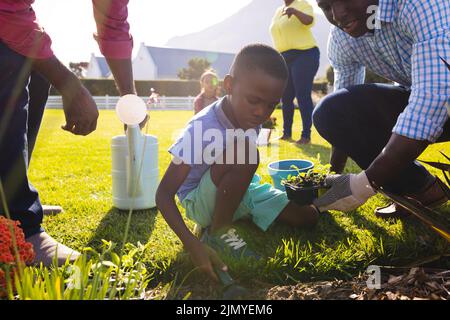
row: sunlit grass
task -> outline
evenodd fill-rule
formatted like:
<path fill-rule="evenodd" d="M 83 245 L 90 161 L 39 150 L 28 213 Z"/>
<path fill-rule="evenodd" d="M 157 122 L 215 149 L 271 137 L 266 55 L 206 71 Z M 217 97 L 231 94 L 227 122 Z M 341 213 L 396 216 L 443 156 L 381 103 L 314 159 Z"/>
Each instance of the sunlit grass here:
<path fill-rule="evenodd" d="M 449 248 L 446 242 L 412 219 L 405 221 L 381 221 L 373 215 L 374 208 L 386 202 L 378 195 L 357 211 L 349 213 L 333 212 L 322 216 L 317 227 L 310 231 L 295 230 L 281 226 L 273 226 L 265 234 L 249 223 L 244 222 L 237 225 L 253 248 L 267 257 L 263 262 L 256 265 L 244 262 L 228 261 L 233 277 L 245 282 L 255 279 L 276 283 L 297 280 L 324 279 L 354 275 L 364 270 L 370 264 L 403 265 L 433 254 L 447 253 Z M 112 209 L 111 181 L 111 159 L 110 142 L 114 135 L 123 134 L 123 127 L 117 119 L 113 111 L 101 111 L 97 131 L 86 137 L 76 137 L 58 128 L 64 123 L 63 111 L 47 109 L 30 167 L 30 179 L 39 191 L 43 203 L 61 205 L 66 212 L 45 218 L 44 223 L 47 232 L 63 243 L 79 250 L 88 245 L 100 250 L 103 238 L 121 245 L 128 213 Z M 193 267 L 186 258 L 181 243 L 165 222 L 156 209 L 133 213 L 128 241 L 134 243 L 141 242 L 147 246 L 143 260 L 154 277 L 152 284 L 171 281 L 178 273 L 182 279 Z M 159 164 L 161 177 L 170 161 L 168 149 L 177 133 L 193 114 L 188 111 L 153 111 L 149 124 L 149 133 L 157 136 L 159 140 Z M 320 153 L 322 164 L 329 160 L 329 145 L 314 131 L 311 146 L 299 148 L 290 143 L 280 142 L 269 148 L 261 148 L 262 163 L 258 171 L 264 182 L 271 182 L 266 168 L 269 162 L 281 158 L 301 158 L 315 160 Z M 422 157 L 427 160 L 440 160 L 439 149 L 450 155 L 450 144 L 439 144 L 430 147 Z M 442 216 L 438 218 L 449 226 L 449 206 L 441 209 Z M 294 139 L 300 136 L 299 117 L 296 113 Z M 359 171 L 352 161 L 346 171 Z M 282 114 L 278 109 L 275 114 L 281 127 Z M 189 276 L 198 280 L 201 275 Z"/>

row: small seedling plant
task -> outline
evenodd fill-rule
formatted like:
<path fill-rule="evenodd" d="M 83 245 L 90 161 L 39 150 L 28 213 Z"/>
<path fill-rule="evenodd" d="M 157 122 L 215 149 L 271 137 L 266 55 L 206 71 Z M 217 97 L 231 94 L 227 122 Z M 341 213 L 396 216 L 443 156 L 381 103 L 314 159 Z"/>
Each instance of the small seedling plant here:
<path fill-rule="evenodd" d="M 288 186 L 294 189 L 298 189 L 321 188 L 325 188 L 325 180 L 328 175 L 331 174 L 331 164 L 323 165 L 318 164 L 313 168 L 306 172 L 302 172 L 297 166 L 293 165 L 290 167 L 297 171 L 297 175 L 290 175 L 282 181 L 282 185 Z"/>

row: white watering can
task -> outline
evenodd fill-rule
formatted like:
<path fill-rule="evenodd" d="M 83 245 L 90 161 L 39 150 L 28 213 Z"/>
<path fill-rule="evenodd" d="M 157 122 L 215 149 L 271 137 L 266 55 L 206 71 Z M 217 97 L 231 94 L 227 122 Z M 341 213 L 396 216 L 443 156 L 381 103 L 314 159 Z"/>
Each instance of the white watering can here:
<path fill-rule="evenodd" d="M 150 135 L 143 135 L 140 129 L 139 124 L 146 118 L 146 104 L 142 99 L 135 95 L 130 94 L 121 97 L 116 106 L 116 111 L 117 115 L 122 122 L 127 125 L 126 135 L 116 136 L 112 138 L 111 150 L 112 152 L 112 182 L 113 204 L 116 208 L 123 210 L 140 210 L 156 207 L 155 197 L 159 180 L 158 157 L 158 142 L 157 137 Z"/>

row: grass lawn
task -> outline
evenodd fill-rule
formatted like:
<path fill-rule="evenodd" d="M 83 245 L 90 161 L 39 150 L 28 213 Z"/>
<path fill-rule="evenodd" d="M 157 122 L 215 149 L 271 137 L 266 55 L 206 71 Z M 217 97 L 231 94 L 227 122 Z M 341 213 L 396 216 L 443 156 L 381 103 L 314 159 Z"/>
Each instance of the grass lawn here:
<path fill-rule="evenodd" d="M 247 285 L 268 284 L 285 284 L 296 280 L 305 281 L 345 278 L 359 274 L 370 264 L 404 266 L 424 258 L 449 252 L 449 245 L 429 229 L 413 219 L 402 221 L 382 221 L 373 216 L 373 209 L 387 202 L 380 196 L 376 196 L 361 208 L 351 213 L 334 212 L 323 214 L 317 227 L 311 231 L 296 230 L 278 225 L 273 226 L 265 234 L 249 223 L 240 221 L 237 225 L 253 248 L 265 257 L 264 261 L 259 263 L 228 261 L 232 276 Z M 103 239 L 114 241 L 121 248 L 128 212 L 120 212 L 112 207 L 110 141 L 113 136 L 124 132 L 113 111 L 101 111 L 97 131 L 87 137 L 78 137 L 61 130 L 59 126 L 65 122 L 62 110 L 47 110 L 44 119 L 30 167 L 31 181 L 39 191 L 43 203 L 61 205 L 66 212 L 56 216 L 45 217 L 44 226 L 49 233 L 60 241 L 79 250 L 85 247 L 99 248 Z M 145 262 L 149 270 L 155 274 L 151 286 L 168 283 L 176 278 L 179 285 L 185 277 L 187 286 L 205 282 L 205 276 L 190 272 L 193 267 L 183 250 L 181 243 L 167 225 L 158 211 L 156 209 L 133 213 L 128 242 L 147 244 Z M 314 160 L 319 153 L 323 164 L 329 159 L 330 147 L 315 131 L 310 146 L 299 148 L 292 144 L 283 141 L 272 146 L 260 149 L 262 164 L 258 170 L 264 181 L 271 182 L 266 167 L 269 162 L 278 158 L 302 158 Z M 188 111 L 153 111 L 148 132 L 159 137 L 159 165 L 161 178 L 170 160 L 167 150 L 178 131 L 193 114 Z M 450 143 L 431 146 L 421 158 L 428 160 L 443 160 L 438 153 L 439 149 L 450 155 Z M 446 225 L 450 226 L 450 206 L 439 209 L 442 215 L 437 218 Z M 296 112 L 294 138 L 299 136 L 300 119 Z M 438 267 L 449 268 L 450 262 L 440 258 Z M 278 109 L 275 114 L 279 121 L 278 129 L 282 127 L 282 114 Z M 346 170 L 357 172 L 359 168 L 353 163 L 349 163 Z M 442 173 L 435 171 L 442 179 Z"/>

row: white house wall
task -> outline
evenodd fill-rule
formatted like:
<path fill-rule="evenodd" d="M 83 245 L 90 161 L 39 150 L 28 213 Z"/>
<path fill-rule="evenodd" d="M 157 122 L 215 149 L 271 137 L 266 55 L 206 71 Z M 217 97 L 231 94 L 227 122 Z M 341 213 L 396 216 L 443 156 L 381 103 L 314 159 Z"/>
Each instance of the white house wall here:
<path fill-rule="evenodd" d="M 137 56 L 133 59 L 132 66 L 133 72 L 133 76 L 135 80 L 157 80 L 157 68 L 145 45 L 141 44 Z"/>
<path fill-rule="evenodd" d="M 91 56 L 91 58 L 87 69 L 85 78 L 96 79 L 102 78 L 101 71 L 97 61 L 94 56 Z"/>

